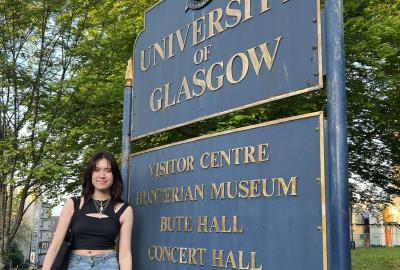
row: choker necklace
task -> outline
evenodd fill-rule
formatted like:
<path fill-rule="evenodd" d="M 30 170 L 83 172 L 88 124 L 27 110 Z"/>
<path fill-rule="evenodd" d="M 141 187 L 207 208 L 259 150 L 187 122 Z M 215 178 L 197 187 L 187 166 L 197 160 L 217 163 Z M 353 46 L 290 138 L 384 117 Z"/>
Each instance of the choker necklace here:
<path fill-rule="evenodd" d="M 99 215 L 99 219 L 101 219 L 103 217 L 103 213 L 108 205 L 110 203 L 111 199 L 108 199 L 104 201 L 100 201 L 100 200 L 93 199 L 95 207 Z"/>

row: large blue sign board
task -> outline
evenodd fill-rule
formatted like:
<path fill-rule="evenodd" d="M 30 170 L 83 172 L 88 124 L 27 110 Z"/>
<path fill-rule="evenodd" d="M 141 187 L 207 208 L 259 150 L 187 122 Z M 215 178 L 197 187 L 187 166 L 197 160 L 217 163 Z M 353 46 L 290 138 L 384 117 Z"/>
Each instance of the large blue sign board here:
<path fill-rule="evenodd" d="M 322 84 L 322 61 L 320 7 L 320 0 L 299 1 L 293 0 L 218 0 L 208 1 L 166 0 L 160 2 L 145 14 L 145 28 L 137 39 L 134 51 L 134 83 L 132 99 L 132 138 L 135 139 L 225 113 L 321 88 Z"/>
<path fill-rule="evenodd" d="M 135 217 L 133 244 L 134 269 L 216 269 L 289 270 L 298 269 L 327 270 L 327 224 L 325 191 L 324 138 L 322 113 L 313 113 L 197 138 L 133 154 L 131 158 L 130 179 L 132 183 L 130 193 L 131 203 L 134 207 Z"/>

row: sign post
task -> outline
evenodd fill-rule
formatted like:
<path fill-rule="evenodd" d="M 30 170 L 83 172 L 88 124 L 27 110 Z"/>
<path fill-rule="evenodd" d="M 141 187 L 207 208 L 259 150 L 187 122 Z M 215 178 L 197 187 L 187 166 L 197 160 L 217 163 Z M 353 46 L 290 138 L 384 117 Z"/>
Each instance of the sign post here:
<path fill-rule="evenodd" d="M 129 202 L 129 187 L 130 183 L 129 178 L 129 165 L 131 150 L 131 145 L 130 141 L 131 133 L 131 111 L 132 97 L 133 75 L 132 62 L 131 58 L 128 62 L 127 67 L 125 79 L 126 79 L 126 84 L 124 89 L 123 112 L 123 118 L 122 141 L 121 169 L 121 174 L 123 181 L 124 187 L 124 191 L 123 198 Z"/>
<path fill-rule="evenodd" d="M 349 206 L 348 160 L 347 142 L 346 109 L 345 72 L 344 35 L 343 26 L 343 0 L 326 0 L 326 14 L 327 74 L 328 108 L 328 123 L 329 153 L 330 169 L 332 210 L 331 215 L 337 220 L 331 224 L 332 231 L 331 235 L 332 243 L 333 270 L 347 270 L 351 269 Z"/>

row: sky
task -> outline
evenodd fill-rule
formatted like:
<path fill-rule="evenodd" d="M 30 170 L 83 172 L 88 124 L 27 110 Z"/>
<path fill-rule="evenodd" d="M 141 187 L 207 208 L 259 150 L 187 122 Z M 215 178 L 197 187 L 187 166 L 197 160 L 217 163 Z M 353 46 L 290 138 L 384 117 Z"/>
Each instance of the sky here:
<path fill-rule="evenodd" d="M 64 204 L 64 202 L 62 202 L 62 203 L 58 205 L 52 209 L 52 216 L 59 216 L 62 208 Z"/>

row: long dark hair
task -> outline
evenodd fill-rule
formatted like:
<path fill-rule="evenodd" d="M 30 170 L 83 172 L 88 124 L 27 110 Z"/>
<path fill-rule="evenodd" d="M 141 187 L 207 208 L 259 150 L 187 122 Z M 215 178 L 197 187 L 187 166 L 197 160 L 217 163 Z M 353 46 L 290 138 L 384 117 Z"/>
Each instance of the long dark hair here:
<path fill-rule="evenodd" d="M 116 161 L 113 156 L 109 153 L 105 151 L 100 151 L 102 152 L 95 153 L 88 163 L 84 172 L 84 179 L 82 187 L 82 195 L 84 198 L 85 203 L 91 199 L 92 199 L 94 191 L 94 187 L 92 183 L 92 174 L 96 166 L 97 161 L 102 159 L 106 159 L 110 163 L 113 176 L 113 183 L 110 188 L 110 192 L 111 198 L 116 204 L 122 201 L 121 197 L 123 190 L 123 186 L 121 174 L 119 167 Z"/>

